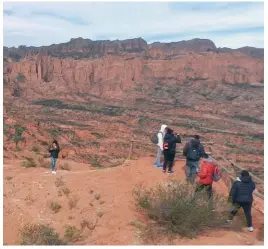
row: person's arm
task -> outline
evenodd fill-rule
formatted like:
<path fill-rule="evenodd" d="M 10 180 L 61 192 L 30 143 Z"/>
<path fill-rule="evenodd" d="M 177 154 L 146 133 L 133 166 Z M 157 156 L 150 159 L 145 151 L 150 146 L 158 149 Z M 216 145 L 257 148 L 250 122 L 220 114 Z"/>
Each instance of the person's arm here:
<path fill-rule="evenodd" d="M 232 203 L 234 203 L 237 192 L 237 182 L 234 182 L 230 191 L 230 193 L 229 197 Z"/>
<path fill-rule="evenodd" d="M 200 145 L 199 152 L 201 157 L 203 157 L 205 153 L 204 147 L 201 143 Z"/>
<path fill-rule="evenodd" d="M 189 143 L 187 143 L 183 149 L 183 156 L 187 156 L 189 145 Z"/>
<path fill-rule="evenodd" d="M 54 148 L 50 146 L 48 150 L 50 153 L 54 150 Z"/>
<path fill-rule="evenodd" d="M 163 142 L 164 138 L 163 137 L 163 133 L 160 132 L 157 134 L 158 138 L 158 144 L 157 144 L 160 148 L 163 152 Z"/>
<path fill-rule="evenodd" d="M 177 134 L 176 136 L 177 140 L 176 138 L 176 143 L 181 143 L 181 138 L 179 134 Z"/>

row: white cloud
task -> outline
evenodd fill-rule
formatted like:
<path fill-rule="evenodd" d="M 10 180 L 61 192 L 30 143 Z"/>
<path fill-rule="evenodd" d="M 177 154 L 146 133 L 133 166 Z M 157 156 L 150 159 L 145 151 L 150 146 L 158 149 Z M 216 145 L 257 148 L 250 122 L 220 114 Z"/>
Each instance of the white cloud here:
<path fill-rule="evenodd" d="M 240 4 L 239 6 L 231 4 L 207 8 L 203 7 L 200 11 L 187 7 L 186 2 L 182 5 L 177 5 L 176 8 L 171 8 L 172 4 L 166 2 L 148 3 L 92 3 L 88 2 L 64 3 L 58 3 L 54 2 L 46 3 L 18 3 L 10 2 L 4 4 L 4 10 L 10 10 L 15 13 L 12 15 L 4 15 L 4 44 L 8 46 L 14 45 L 19 46 L 23 40 L 28 45 L 48 45 L 54 43 L 65 42 L 74 37 L 82 37 L 94 40 L 100 37 L 107 37 L 107 39 L 124 39 L 138 37 L 142 37 L 147 40 L 153 41 L 166 39 L 172 35 L 172 41 L 182 40 L 182 37 L 192 37 L 207 38 L 213 40 L 217 46 L 226 46 L 234 48 L 247 45 L 263 47 L 264 43 L 263 31 L 259 29 L 254 32 L 250 29 L 263 27 L 264 23 L 264 8 L 262 4 Z M 33 12 L 51 13 L 55 16 L 32 15 Z M 74 22 L 79 19 L 85 21 L 88 25 L 79 25 Z M 69 18 L 69 21 L 64 20 L 56 17 L 57 14 L 62 17 Z M 233 31 L 231 36 L 226 32 L 229 30 L 237 30 L 237 33 Z M 27 39 L 22 35 L 29 36 L 34 36 L 34 39 Z M 150 39 L 155 36 L 155 40 Z M 18 32 L 14 35 L 14 31 Z M 20 36 L 19 31 L 22 31 Z"/>

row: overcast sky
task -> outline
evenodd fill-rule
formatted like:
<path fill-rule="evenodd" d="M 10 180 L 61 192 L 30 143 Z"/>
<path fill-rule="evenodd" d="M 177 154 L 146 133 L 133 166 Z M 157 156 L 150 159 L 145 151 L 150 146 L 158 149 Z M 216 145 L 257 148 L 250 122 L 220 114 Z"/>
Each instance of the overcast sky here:
<path fill-rule="evenodd" d="M 196 38 L 205 38 L 210 39 L 215 43 L 217 47 L 225 47 L 236 48 L 244 46 L 264 47 L 264 4 L 256 2 L 209 2 L 205 3 L 199 2 L 194 3 L 186 2 L 176 3 L 161 2 L 149 3 L 141 2 L 133 3 L 129 2 L 121 3 L 102 2 L 98 3 L 82 2 L 48 2 L 44 3 L 32 2 L 24 3 L 4 2 L 4 46 L 10 46 L 29 45 L 38 46 L 66 42 L 73 38 L 79 37 L 88 38 L 94 40 L 111 40 L 141 37 L 150 43 L 156 41 L 165 42 L 185 40 Z"/>

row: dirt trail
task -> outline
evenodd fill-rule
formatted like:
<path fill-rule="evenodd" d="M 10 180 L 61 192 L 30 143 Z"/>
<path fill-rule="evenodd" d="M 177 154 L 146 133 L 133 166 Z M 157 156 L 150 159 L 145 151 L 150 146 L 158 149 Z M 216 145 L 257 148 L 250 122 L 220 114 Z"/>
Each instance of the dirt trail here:
<path fill-rule="evenodd" d="M 177 161 L 175 167 L 175 173 L 172 177 L 162 173 L 161 170 L 152 165 L 153 158 L 143 158 L 135 161 L 130 161 L 123 166 L 114 168 L 102 169 L 97 169 L 91 168 L 86 164 L 80 164 L 67 161 L 72 171 L 65 171 L 59 170 L 56 175 L 51 175 L 48 169 L 39 168 L 29 169 L 21 168 L 19 162 L 14 162 L 4 165 L 4 243 L 10 245 L 19 243 L 19 229 L 26 223 L 50 223 L 62 236 L 66 225 L 74 225 L 80 230 L 80 222 L 84 219 L 95 221 L 99 210 L 103 210 L 103 216 L 99 218 L 97 226 L 93 232 L 88 234 L 80 241 L 76 244 L 92 244 L 119 245 L 138 244 L 140 243 L 135 234 L 135 229 L 128 223 L 141 217 L 139 213 L 135 211 L 135 207 L 132 196 L 132 192 L 135 185 L 141 183 L 147 186 L 152 186 L 157 183 L 169 179 L 184 179 L 183 161 Z M 173 242 L 173 244 L 196 245 L 208 244 L 225 245 L 231 245 L 264 244 L 256 239 L 257 230 L 252 233 L 228 231 L 230 230 L 209 231 L 195 239 L 191 240 L 187 239 L 181 239 Z M 55 183 L 61 176 L 65 187 L 69 188 L 70 192 L 69 199 L 65 196 L 58 196 L 58 192 L 61 187 L 57 187 Z M 254 210 L 253 214 L 254 224 L 257 229 L 263 223 L 263 216 L 258 213 Z M 49 203 L 53 200 L 58 201 L 62 207 L 58 213 L 54 214 L 49 207 Z M 215 183 L 214 187 L 218 192 L 227 193 L 227 188 L 222 181 Z M 68 200 L 74 197 L 78 199 L 77 206 L 71 209 L 68 207 Z M 96 199 L 95 193 L 100 193 L 100 200 Z M 8 175 L 11 179 L 6 179 Z"/>

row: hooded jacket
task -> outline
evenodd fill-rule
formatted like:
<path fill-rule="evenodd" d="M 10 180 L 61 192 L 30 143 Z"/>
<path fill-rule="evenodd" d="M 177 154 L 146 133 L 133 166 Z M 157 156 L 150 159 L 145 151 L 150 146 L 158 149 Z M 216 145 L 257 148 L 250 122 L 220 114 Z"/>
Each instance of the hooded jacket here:
<path fill-rule="evenodd" d="M 158 137 L 158 144 L 157 144 L 160 148 L 163 152 L 163 142 L 165 135 L 165 130 L 167 127 L 167 125 L 163 124 L 162 124 L 160 129 L 157 135 Z"/>
<path fill-rule="evenodd" d="M 206 159 L 203 159 L 203 162 L 201 166 L 200 172 L 198 173 L 199 179 L 200 177 L 199 184 L 203 184 L 210 185 L 213 183 L 213 177 L 214 171 L 216 166 L 211 157 L 210 156 Z"/>
<path fill-rule="evenodd" d="M 233 203 L 249 203 L 253 201 L 253 192 L 255 189 L 255 184 L 250 176 L 239 176 L 241 177 L 237 177 L 237 179 L 233 184 L 230 192 L 230 196 Z"/>
<path fill-rule="evenodd" d="M 193 147 L 198 148 L 200 157 L 204 157 L 203 156 L 205 153 L 203 145 L 199 142 L 201 141 L 197 139 L 192 139 L 191 141 L 186 144 L 183 150 L 183 154 L 186 158 L 187 157 L 188 151 L 191 147 Z"/>
<path fill-rule="evenodd" d="M 167 133 L 164 138 L 164 142 L 167 142 L 168 144 L 169 150 L 168 148 L 168 153 L 176 153 L 176 143 L 181 143 L 181 139 L 179 135 L 175 135 L 172 133 Z"/>

